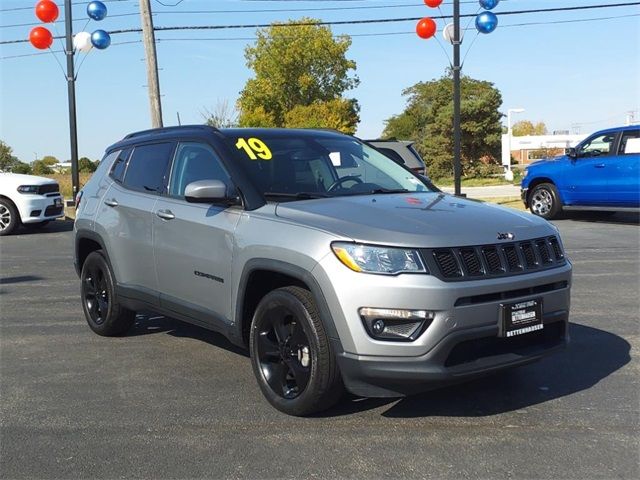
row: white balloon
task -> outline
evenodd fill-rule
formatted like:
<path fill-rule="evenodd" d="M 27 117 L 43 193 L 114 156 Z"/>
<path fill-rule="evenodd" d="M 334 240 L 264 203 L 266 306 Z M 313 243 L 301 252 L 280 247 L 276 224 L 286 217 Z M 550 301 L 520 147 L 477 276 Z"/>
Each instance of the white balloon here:
<path fill-rule="evenodd" d="M 91 34 L 88 32 L 79 32 L 74 36 L 73 41 L 74 50 L 86 53 L 90 51 L 93 47 L 91 40 Z"/>
<path fill-rule="evenodd" d="M 453 43 L 454 31 L 454 24 L 452 23 L 448 23 L 445 27 L 442 32 L 444 38 L 447 42 L 452 43 Z M 464 36 L 464 29 L 460 28 L 460 40 L 461 44 Z"/>

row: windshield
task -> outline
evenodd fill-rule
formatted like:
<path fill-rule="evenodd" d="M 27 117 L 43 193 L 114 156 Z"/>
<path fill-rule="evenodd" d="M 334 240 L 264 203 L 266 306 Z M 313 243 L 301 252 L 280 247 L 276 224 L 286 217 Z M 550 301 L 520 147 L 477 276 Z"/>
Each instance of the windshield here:
<path fill-rule="evenodd" d="M 307 132 L 284 135 L 280 132 L 270 135 L 268 131 L 244 131 L 238 130 L 226 138 L 230 147 L 256 186 L 266 198 L 279 200 L 316 198 L 337 196 L 430 191 L 429 187 L 419 178 L 376 150 L 350 137 L 331 136 L 320 133 Z"/>

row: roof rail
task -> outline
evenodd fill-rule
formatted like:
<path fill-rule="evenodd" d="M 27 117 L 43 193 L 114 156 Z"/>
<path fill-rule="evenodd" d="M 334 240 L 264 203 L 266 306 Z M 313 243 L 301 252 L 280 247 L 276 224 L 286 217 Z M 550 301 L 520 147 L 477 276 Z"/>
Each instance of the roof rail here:
<path fill-rule="evenodd" d="M 176 131 L 180 131 L 184 130 L 193 129 L 208 130 L 206 129 L 214 130 L 218 130 L 215 128 L 207 125 L 201 124 L 194 125 L 174 126 L 168 127 L 149 129 L 145 130 L 131 133 L 125 136 L 123 140 L 129 139 L 154 133 L 168 133 Z"/>

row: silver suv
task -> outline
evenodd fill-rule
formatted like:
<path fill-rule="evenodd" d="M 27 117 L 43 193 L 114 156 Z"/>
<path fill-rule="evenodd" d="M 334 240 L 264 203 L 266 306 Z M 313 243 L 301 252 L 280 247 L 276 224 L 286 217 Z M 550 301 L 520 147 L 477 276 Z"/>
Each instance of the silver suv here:
<path fill-rule="evenodd" d="M 272 129 L 217 129 L 194 125 L 133 133 L 109 148 L 97 171 L 80 194 L 75 227 L 75 265 L 81 280 L 82 305 L 90 328 L 101 336 L 122 335 L 133 325 L 136 310 L 149 310 L 218 331 L 235 343 L 249 347 L 255 376 L 267 400 L 278 409 L 291 415 L 305 415 L 325 409 L 338 402 L 344 388 L 356 395 L 394 398 L 536 360 L 563 347 L 568 340 L 571 264 L 564 253 L 558 230 L 550 223 L 532 215 L 431 191 L 423 178 L 352 137 L 328 131 Z"/>

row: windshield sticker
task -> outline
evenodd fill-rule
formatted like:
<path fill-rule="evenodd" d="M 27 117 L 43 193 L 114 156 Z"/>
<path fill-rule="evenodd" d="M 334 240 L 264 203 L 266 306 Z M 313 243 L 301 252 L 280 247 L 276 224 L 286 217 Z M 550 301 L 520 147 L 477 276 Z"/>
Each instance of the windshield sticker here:
<path fill-rule="evenodd" d="M 260 159 L 265 160 L 272 160 L 272 153 L 266 144 L 261 140 L 257 138 L 251 138 L 247 139 L 239 138 L 236 144 L 237 149 L 244 151 L 251 160 L 256 160 Z"/>

